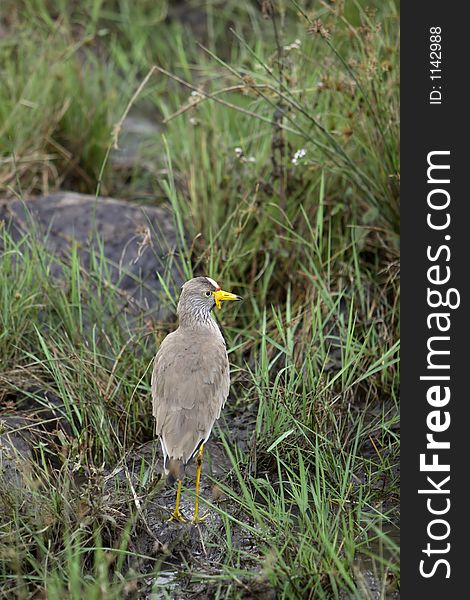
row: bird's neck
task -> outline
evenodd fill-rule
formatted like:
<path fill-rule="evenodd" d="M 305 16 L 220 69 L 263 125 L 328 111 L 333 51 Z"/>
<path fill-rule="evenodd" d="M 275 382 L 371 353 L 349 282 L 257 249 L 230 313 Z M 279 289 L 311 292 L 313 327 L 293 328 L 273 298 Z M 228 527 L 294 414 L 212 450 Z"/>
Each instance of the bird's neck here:
<path fill-rule="evenodd" d="M 209 313 L 205 312 L 188 312 L 183 315 L 179 314 L 179 327 L 185 329 L 199 330 L 216 333 L 221 336 L 219 326 L 210 311 Z"/>

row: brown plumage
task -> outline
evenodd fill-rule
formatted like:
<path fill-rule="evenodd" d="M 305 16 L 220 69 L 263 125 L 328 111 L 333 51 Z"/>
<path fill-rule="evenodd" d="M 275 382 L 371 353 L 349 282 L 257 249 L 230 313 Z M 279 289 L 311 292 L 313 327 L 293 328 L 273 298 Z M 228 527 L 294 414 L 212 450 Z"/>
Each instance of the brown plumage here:
<path fill-rule="evenodd" d="M 201 463 L 203 445 L 209 437 L 214 423 L 219 417 L 229 393 L 230 381 L 229 363 L 224 339 L 210 311 L 223 300 L 242 300 L 239 296 L 221 290 L 216 282 L 206 277 L 196 277 L 183 285 L 178 307 L 179 327 L 164 339 L 156 356 L 152 376 L 153 414 L 156 420 L 156 432 L 160 438 L 164 459 L 164 468 L 170 480 L 175 479 L 179 481 L 177 505 L 172 517 L 183 521 L 178 506 L 182 479 L 185 465 L 199 452 Z M 199 485 L 200 465 L 198 460 L 197 493 Z M 195 518 L 197 522 L 197 504 Z"/>

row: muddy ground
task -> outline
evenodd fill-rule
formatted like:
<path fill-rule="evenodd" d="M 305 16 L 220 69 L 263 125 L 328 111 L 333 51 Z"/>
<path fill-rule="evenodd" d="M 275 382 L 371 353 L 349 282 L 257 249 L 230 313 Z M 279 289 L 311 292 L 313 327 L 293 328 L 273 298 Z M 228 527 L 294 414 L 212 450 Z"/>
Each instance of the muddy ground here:
<path fill-rule="evenodd" d="M 50 407 L 38 409 L 30 399 L 25 398 L 14 406 L 11 401 L 0 410 L 0 476 L 2 483 L 0 503 L 15 496 L 17 503 L 26 503 L 32 513 L 45 510 L 35 493 L 38 485 L 36 463 L 42 464 L 38 448 L 47 448 L 49 470 L 62 492 L 63 478 L 70 480 L 66 490 L 80 511 L 79 519 L 85 530 L 97 519 L 103 524 L 103 546 L 116 547 L 126 527 L 132 525 L 125 570 L 140 582 L 128 588 L 127 598 L 212 598 L 219 582 L 211 583 L 207 578 L 221 575 L 226 552 L 224 525 L 219 514 L 204 504 L 204 498 L 240 519 L 244 518 L 239 508 L 224 496 L 216 482 L 229 481 L 231 467 L 220 433 L 244 450 L 248 450 L 255 419 L 252 413 L 237 417 L 229 413 L 219 421 L 220 426 L 206 445 L 201 488 L 200 515 L 207 515 L 197 526 L 191 522 L 194 512 L 195 464 L 187 467 L 180 510 L 188 522 L 167 522 L 175 503 L 175 487 L 168 486 L 163 475 L 160 446 L 157 440 L 151 440 L 138 448 L 132 449 L 116 465 L 105 465 L 100 469 L 81 468 L 75 471 L 70 463 L 65 470 L 61 458 L 61 442 L 71 434 L 61 416 L 62 407 L 58 398 L 50 394 L 42 394 Z M 247 597 L 274 598 L 275 594 L 260 575 L 259 580 L 245 582 L 240 578 L 240 592 Z M 245 551 L 254 557 L 260 556 L 253 540 L 242 528 L 232 524 L 232 548 Z M 254 560 L 247 560 L 239 567 L 250 570 L 259 568 Z M 34 390 L 34 395 L 40 397 L 42 392 Z M 158 578 L 152 574 L 159 570 Z"/>
<path fill-rule="evenodd" d="M 218 483 L 224 482 L 237 491 L 237 483 L 231 477 L 231 464 L 221 436 L 249 453 L 255 424 L 254 410 L 237 416 L 228 407 L 206 446 L 202 480 L 200 514 L 207 515 L 197 526 L 191 523 L 194 511 L 195 464 L 189 465 L 186 472 L 181 508 L 187 523 L 167 522 L 175 503 L 175 487 L 168 486 L 163 475 L 160 445 L 156 439 L 126 453 L 125 458 L 113 465 L 105 465 L 99 470 L 82 468 L 78 471 L 70 470 L 64 475 L 70 478 L 69 494 L 78 501 L 81 522 L 86 530 L 97 518 L 102 524 L 103 546 L 116 547 L 126 527 L 131 526 L 125 569 L 138 583 L 129 584 L 125 597 L 144 599 L 170 598 L 177 600 L 216 598 L 220 586 L 229 585 L 243 598 L 271 599 L 278 597 L 262 573 L 263 550 L 249 533 L 235 522 L 231 522 L 231 549 L 242 551 L 239 568 L 257 575 L 253 578 L 239 577 L 237 583 L 224 577 L 223 567 L 227 552 L 225 526 L 219 513 L 207 506 L 204 499 L 241 521 L 246 518 L 239 506 L 223 494 Z M 29 503 L 32 511 L 41 510 L 28 490 L 34 478 L 35 462 L 41 460 L 36 450 L 39 442 L 49 445 L 52 454 L 60 455 L 60 442 L 56 432 L 61 429 L 66 436 L 70 435 L 60 416 L 60 401 L 49 393 L 50 409 L 35 410 L 30 401 L 20 403 L 14 412 L 4 408 L 0 413 L 0 463 L 3 479 L 21 501 Z M 359 588 L 363 590 L 365 600 L 383 599 L 383 581 L 375 574 L 373 562 L 365 556 L 358 557 L 354 575 Z M 50 471 L 60 481 L 64 474 L 59 461 L 50 460 Z M 396 583 L 392 581 L 385 598 L 397 600 Z M 350 600 L 351 596 L 343 593 L 342 600 Z"/>

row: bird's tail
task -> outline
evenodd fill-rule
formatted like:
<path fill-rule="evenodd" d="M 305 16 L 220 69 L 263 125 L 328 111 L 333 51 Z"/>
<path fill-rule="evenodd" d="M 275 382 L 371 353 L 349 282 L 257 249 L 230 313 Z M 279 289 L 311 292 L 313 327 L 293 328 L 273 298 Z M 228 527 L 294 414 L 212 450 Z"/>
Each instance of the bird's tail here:
<path fill-rule="evenodd" d="M 180 480 L 184 477 L 185 465 L 181 459 L 174 459 L 168 458 L 165 462 L 165 470 L 167 473 L 167 481 L 169 485 L 174 485 L 175 481 Z"/>

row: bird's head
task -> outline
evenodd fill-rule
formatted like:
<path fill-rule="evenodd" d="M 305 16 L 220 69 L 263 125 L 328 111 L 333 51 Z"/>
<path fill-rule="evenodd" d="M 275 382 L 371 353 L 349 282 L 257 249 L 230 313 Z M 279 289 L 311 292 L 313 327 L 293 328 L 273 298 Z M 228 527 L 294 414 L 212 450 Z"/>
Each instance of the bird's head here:
<path fill-rule="evenodd" d="M 221 303 L 225 301 L 239 301 L 243 299 L 239 296 L 222 290 L 218 284 L 212 279 L 208 277 L 196 277 L 184 283 L 178 305 L 178 314 L 180 318 L 188 316 L 193 319 L 200 320 L 206 320 L 214 307 L 221 308 Z"/>

